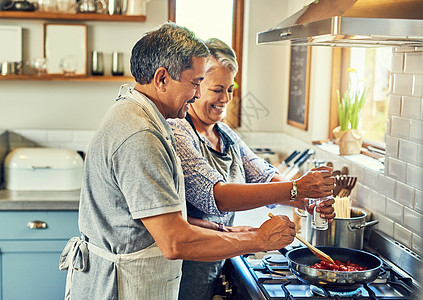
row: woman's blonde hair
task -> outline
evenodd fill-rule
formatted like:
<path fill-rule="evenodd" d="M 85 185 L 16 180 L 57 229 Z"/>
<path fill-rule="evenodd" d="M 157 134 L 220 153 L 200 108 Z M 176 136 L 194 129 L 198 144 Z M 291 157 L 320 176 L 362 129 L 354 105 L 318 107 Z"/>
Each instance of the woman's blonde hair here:
<path fill-rule="evenodd" d="M 233 49 L 224 42 L 216 38 L 209 38 L 205 43 L 209 50 L 211 55 L 207 58 L 209 59 L 213 58 L 217 60 L 218 63 L 225 67 L 227 67 L 233 72 L 235 77 L 238 70 L 238 64 L 236 59 L 236 55 Z M 207 65 L 206 72 L 208 72 L 212 67 L 211 65 Z"/>

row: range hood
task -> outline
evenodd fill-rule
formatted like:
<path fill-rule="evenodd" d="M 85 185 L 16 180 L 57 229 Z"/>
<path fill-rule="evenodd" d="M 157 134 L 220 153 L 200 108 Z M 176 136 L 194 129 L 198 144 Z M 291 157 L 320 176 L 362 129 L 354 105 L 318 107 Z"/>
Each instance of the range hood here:
<path fill-rule="evenodd" d="M 279 43 L 289 45 L 323 46 L 342 47 L 378 47 L 382 46 L 399 47 L 423 47 L 423 0 L 316 0 L 269 30 L 257 33 L 257 44 Z"/>

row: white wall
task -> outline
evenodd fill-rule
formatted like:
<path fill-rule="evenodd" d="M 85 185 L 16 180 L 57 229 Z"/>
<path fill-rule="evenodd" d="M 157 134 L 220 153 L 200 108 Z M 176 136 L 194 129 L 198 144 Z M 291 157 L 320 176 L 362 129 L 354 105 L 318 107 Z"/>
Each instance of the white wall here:
<path fill-rule="evenodd" d="M 306 141 L 326 138 L 327 130 L 327 114 L 330 67 L 330 48 L 313 49 L 312 56 L 310 99 L 309 130 L 305 131 L 287 125 L 287 104 L 289 69 L 289 47 L 277 45 L 256 45 L 256 32 L 267 30 L 278 23 L 310 1 L 311 0 L 265 0 L 246 0 L 246 6 L 244 35 L 243 96 L 255 102 L 259 101 L 264 111 L 270 111 L 268 115 L 254 114 L 248 118 L 248 108 L 243 108 L 243 129 L 252 132 L 286 132 Z M 60 129 L 95 130 L 106 111 L 114 101 L 121 82 L 71 82 L 49 81 L 0 81 L 0 128 L 11 129 Z M 147 21 L 143 23 L 111 22 L 85 22 L 88 26 L 88 52 L 94 50 L 103 51 L 105 56 L 105 73 L 110 75 L 110 57 L 112 51 L 120 51 L 125 53 L 125 75 L 129 75 L 129 57 L 131 48 L 144 32 L 152 29 L 167 20 L 167 0 L 154 0 L 147 3 Z M 43 20 L 6 20 L 2 19 L 0 25 L 21 25 L 24 29 L 24 49 L 23 56 L 24 60 L 43 56 Z"/>
<path fill-rule="evenodd" d="M 241 130 L 251 132 L 285 132 L 306 141 L 310 141 L 327 138 L 328 130 L 328 120 L 332 48 L 316 47 L 312 48 L 310 93 L 309 104 L 309 125 L 307 131 L 301 130 L 287 124 L 289 68 L 289 44 L 267 45 L 256 45 L 256 32 L 265 31 L 274 26 L 311 1 L 287 0 L 283 1 L 277 0 L 250 0 L 246 2 L 244 37 L 243 74 L 242 96 L 244 101 L 242 109 L 242 125 Z M 257 107 L 262 109 L 258 111 L 251 107 L 253 103 Z"/>
<path fill-rule="evenodd" d="M 108 108 L 112 105 L 117 95 L 120 82 L 76 82 L 44 81 L 10 81 L 0 80 L 0 128 L 11 129 L 33 128 L 38 129 L 96 129 Z M 96 50 L 105 52 L 105 73 L 110 75 L 111 55 L 113 51 L 124 52 L 127 64 L 125 68 L 125 75 L 130 75 L 129 66 L 130 51 L 137 40 L 141 37 L 143 33 L 156 27 L 167 20 L 167 0 L 153 0 L 147 3 L 147 21 L 142 23 L 129 22 L 85 22 L 88 26 L 88 51 Z M 24 45 L 23 58 L 27 60 L 43 56 L 43 20 L 9 20 L 1 19 L 0 25 L 18 25 L 24 28 L 23 41 Z"/>

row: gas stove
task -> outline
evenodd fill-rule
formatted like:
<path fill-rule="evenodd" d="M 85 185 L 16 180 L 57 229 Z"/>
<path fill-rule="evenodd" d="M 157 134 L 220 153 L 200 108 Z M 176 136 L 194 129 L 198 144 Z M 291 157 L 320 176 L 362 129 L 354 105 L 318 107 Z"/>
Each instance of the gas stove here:
<path fill-rule="evenodd" d="M 254 300 L 267 299 L 318 299 L 322 298 L 339 299 L 382 299 L 386 300 L 407 299 L 418 299 L 423 295 L 418 284 L 415 280 L 392 263 L 373 250 L 364 249 L 380 257 L 383 263 L 381 270 L 377 279 L 370 283 L 362 285 L 361 287 L 349 290 L 330 290 L 304 283 L 295 277 L 289 269 L 287 259 L 279 251 L 264 252 L 249 254 L 233 258 L 228 262 L 231 266 L 230 270 L 227 274 L 227 279 L 231 285 L 231 295 L 226 299 L 250 299 Z M 291 249 L 299 246 L 289 247 Z"/>

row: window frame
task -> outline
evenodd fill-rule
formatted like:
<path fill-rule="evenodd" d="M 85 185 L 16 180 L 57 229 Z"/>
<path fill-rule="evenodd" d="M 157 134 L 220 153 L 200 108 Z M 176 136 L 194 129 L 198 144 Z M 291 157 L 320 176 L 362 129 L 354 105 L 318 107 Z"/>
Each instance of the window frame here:
<path fill-rule="evenodd" d="M 332 50 L 332 69 L 331 84 L 330 101 L 329 124 L 329 131 L 328 135 L 330 140 L 334 140 L 333 129 L 339 126 L 338 113 L 338 100 L 337 91 L 338 89 L 342 95 L 348 87 L 349 82 L 348 73 L 349 63 L 351 56 L 351 49 L 349 48 L 334 47 Z M 379 143 L 368 140 L 363 140 L 361 154 L 377 159 L 383 158 L 386 149 Z"/>
<path fill-rule="evenodd" d="M 242 72 L 243 39 L 244 12 L 245 0 L 233 0 L 234 2 L 233 10 L 232 31 L 232 47 L 235 52 L 237 56 L 238 67 L 238 71 L 235 77 L 235 80 L 239 87 L 235 89 L 233 95 L 233 100 L 228 104 L 227 111 L 231 111 L 233 113 L 227 113 L 226 116 L 225 121 L 230 127 L 234 129 L 240 127 L 241 117 L 241 100 Z M 168 0 L 168 19 L 173 22 L 175 22 L 176 10 L 176 0 Z"/>

